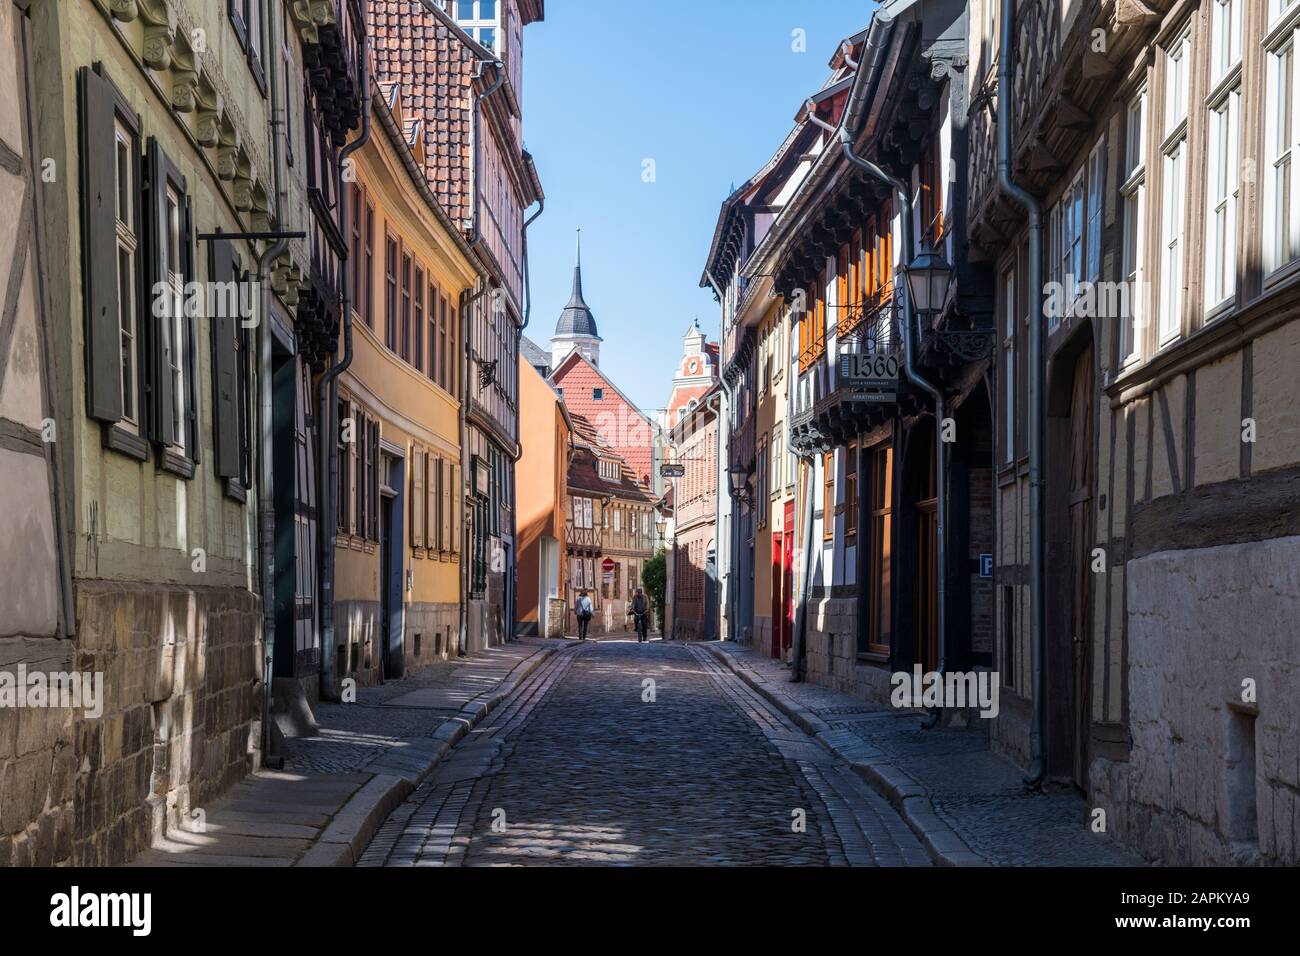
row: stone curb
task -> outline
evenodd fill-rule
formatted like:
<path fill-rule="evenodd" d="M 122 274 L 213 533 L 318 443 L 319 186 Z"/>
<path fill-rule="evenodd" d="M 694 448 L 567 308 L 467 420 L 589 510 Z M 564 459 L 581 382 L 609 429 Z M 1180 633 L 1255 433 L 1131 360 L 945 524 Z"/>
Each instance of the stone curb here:
<path fill-rule="evenodd" d="M 345 867 L 354 865 L 388 816 L 430 775 L 441 760 L 457 743 L 505 700 L 545 661 L 566 648 L 549 646 L 517 663 L 488 698 L 466 703 L 457 715 L 446 721 L 430 739 L 432 746 L 421 746 L 422 741 L 402 750 L 391 750 L 371 765 L 380 771 L 347 801 L 308 850 L 293 865 L 307 867 Z"/>
<path fill-rule="evenodd" d="M 988 862 L 972 850 L 935 811 L 928 789 L 904 770 L 883 757 L 851 752 L 842 747 L 836 738 L 840 736 L 815 712 L 793 700 L 769 681 L 715 645 L 703 644 L 715 658 L 725 662 L 728 668 L 830 752 L 845 760 L 860 777 L 890 802 L 921 841 L 935 863 L 944 866 L 988 866 Z"/>

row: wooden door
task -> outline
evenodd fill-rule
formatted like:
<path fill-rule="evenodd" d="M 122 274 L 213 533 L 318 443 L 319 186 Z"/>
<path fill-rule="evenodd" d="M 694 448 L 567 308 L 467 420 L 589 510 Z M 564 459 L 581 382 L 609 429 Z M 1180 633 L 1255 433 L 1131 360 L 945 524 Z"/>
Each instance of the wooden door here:
<path fill-rule="evenodd" d="M 1093 496 L 1093 350 L 1091 344 L 1076 361 L 1071 406 L 1071 470 L 1069 508 L 1072 564 L 1072 730 L 1075 783 L 1082 789 L 1088 790 L 1088 746 L 1091 718 L 1091 613 L 1093 605 L 1092 585 L 1094 578 L 1092 570 L 1093 526 L 1092 508 Z"/>
<path fill-rule="evenodd" d="M 915 612 L 916 632 L 915 661 L 921 664 L 925 673 L 936 670 L 938 663 L 937 546 L 937 499 L 928 499 L 917 503 L 917 524 L 915 594 Z"/>

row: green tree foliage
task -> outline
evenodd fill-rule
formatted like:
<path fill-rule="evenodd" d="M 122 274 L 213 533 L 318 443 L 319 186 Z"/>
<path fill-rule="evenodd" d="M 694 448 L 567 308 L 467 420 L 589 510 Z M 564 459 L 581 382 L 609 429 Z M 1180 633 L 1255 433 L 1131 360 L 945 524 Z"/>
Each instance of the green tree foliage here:
<path fill-rule="evenodd" d="M 657 554 L 646 562 L 642 571 L 642 585 L 650 599 L 660 622 L 660 630 L 663 631 L 663 613 L 665 605 L 667 572 L 666 559 L 666 551 L 661 549 Z"/>

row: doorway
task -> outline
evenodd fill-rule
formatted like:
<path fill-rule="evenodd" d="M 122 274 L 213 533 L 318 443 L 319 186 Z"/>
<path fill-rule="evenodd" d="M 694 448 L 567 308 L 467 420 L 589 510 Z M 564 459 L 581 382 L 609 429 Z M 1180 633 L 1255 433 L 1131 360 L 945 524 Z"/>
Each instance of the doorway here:
<path fill-rule="evenodd" d="M 1093 500 L 1094 448 L 1093 433 L 1093 348 L 1090 343 L 1075 361 L 1070 413 L 1071 433 L 1071 462 L 1069 504 L 1069 520 L 1071 547 L 1072 602 L 1071 625 L 1071 683 L 1073 775 L 1076 785 L 1088 792 L 1088 755 L 1091 712 L 1091 615 L 1093 604 L 1092 550 L 1094 541 Z"/>

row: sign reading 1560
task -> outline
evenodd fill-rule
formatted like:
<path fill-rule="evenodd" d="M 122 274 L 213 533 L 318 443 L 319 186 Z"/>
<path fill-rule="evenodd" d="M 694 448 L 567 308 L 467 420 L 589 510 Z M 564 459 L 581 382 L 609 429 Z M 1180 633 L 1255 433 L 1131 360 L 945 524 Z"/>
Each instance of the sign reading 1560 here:
<path fill-rule="evenodd" d="M 891 355 L 856 353 L 849 353 L 840 355 L 840 377 L 847 385 L 896 385 L 900 372 L 899 360 L 897 356 Z"/>

